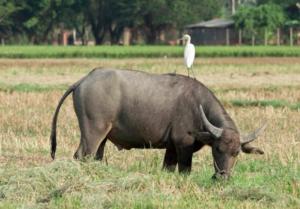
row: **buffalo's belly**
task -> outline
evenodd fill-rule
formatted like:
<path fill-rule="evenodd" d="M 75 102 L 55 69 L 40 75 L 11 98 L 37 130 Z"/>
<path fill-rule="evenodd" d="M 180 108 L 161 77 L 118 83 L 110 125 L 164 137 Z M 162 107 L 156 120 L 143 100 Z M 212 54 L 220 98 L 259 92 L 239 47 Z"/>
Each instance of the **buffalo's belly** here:
<path fill-rule="evenodd" d="M 132 131 L 128 131 L 123 129 L 117 128 L 112 128 L 110 132 L 108 133 L 107 138 L 120 149 L 126 149 L 128 150 L 132 148 L 137 148 L 141 149 L 148 148 L 157 148 L 162 149 L 167 148 L 172 146 L 172 143 L 169 136 L 167 135 L 160 135 L 156 133 L 151 133 L 139 132 L 138 130 Z"/>

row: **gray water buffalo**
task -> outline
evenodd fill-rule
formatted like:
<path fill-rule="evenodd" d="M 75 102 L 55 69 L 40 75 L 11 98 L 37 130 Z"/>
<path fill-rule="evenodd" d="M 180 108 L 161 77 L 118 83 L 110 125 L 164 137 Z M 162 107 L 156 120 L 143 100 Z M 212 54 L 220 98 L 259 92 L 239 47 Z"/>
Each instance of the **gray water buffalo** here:
<path fill-rule="evenodd" d="M 54 160 L 56 149 L 56 127 L 59 110 L 66 97 L 72 92 L 74 107 L 79 123 L 81 134 L 80 144 L 73 158 L 78 159 L 94 155 L 97 160 L 102 160 L 105 144 L 108 138 L 118 149 L 145 148 L 153 148 L 166 149 L 163 165 L 164 170 L 174 171 L 177 164 L 180 172 L 191 172 L 193 153 L 198 151 L 205 145 L 209 145 L 212 149 L 215 171 L 215 175 L 221 176 L 225 179 L 229 179 L 231 170 L 241 149 L 244 153 L 263 154 L 262 150 L 249 143 L 255 139 L 262 133 L 266 126 L 265 124 L 255 132 L 248 134 L 240 134 L 235 124 L 218 100 L 210 90 L 200 82 L 186 76 L 174 74 L 151 74 L 137 71 L 99 68 L 94 70 L 69 88 L 62 97 L 58 105 L 52 122 L 51 143 L 51 155 Z"/>

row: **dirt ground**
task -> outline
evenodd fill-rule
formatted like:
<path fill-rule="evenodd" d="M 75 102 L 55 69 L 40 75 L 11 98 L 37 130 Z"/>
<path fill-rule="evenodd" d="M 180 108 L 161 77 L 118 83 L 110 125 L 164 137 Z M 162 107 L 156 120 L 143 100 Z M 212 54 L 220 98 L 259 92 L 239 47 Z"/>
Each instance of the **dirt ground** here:
<path fill-rule="evenodd" d="M 40 67 L 47 66 L 60 67 L 73 65 L 86 66 L 102 66 L 102 64 L 114 63 L 119 65 L 123 63 L 136 65 L 137 64 L 156 64 L 169 62 L 174 63 L 182 63 L 184 58 L 153 59 L 133 58 L 135 59 L 100 59 L 0 59 L 0 64 L 1 68 L 8 67 L 18 66 L 27 67 Z M 264 58 L 196 58 L 194 62 L 196 64 L 205 64 L 234 65 L 251 65 L 255 64 L 264 65 L 268 64 L 277 65 L 281 65 L 300 64 L 300 58 L 296 57 L 279 57 L 281 58 L 273 57 L 268 57 Z"/>
<path fill-rule="evenodd" d="M 81 78 L 94 68 L 101 66 L 108 66 L 113 68 L 141 70 L 152 73 L 173 73 L 175 69 L 177 74 L 188 74 L 181 58 L 175 59 L 91 59 L 20 59 L 16 60 L 4 59 L 0 59 L 0 84 L 17 85 L 24 83 L 43 86 L 69 86 Z M 194 65 L 199 65 L 195 69 L 196 78 L 207 86 L 217 88 L 221 86 L 233 86 L 288 85 L 300 85 L 300 58 L 207 58 L 197 58 Z"/>
<path fill-rule="evenodd" d="M 264 86 L 273 85 L 295 85 L 295 86 L 300 84 L 300 74 L 276 74 L 272 75 L 264 74 L 257 75 L 249 74 L 216 74 L 202 75 L 196 73 L 196 78 L 203 83 L 208 86 L 217 88 L 225 85 L 228 86 L 240 86 L 241 84 L 246 87 L 251 86 L 257 86 L 266 85 Z M 24 75 L 16 76 L 12 75 L 0 76 L 0 83 L 12 85 L 17 85 L 21 84 L 26 83 L 33 85 L 48 86 L 70 86 L 81 78 L 87 74 L 84 73 L 76 73 L 76 74 L 54 75 Z"/>

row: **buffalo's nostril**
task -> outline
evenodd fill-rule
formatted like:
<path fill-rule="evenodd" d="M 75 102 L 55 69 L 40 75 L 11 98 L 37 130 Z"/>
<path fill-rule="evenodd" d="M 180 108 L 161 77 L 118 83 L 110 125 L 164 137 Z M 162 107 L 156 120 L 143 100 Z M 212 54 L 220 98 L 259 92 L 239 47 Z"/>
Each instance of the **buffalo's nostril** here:
<path fill-rule="evenodd" d="M 213 180 L 215 180 L 219 179 L 220 175 L 221 174 L 215 173 L 212 177 Z"/>
<path fill-rule="evenodd" d="M 228 174 L 223 174 L 222 177 L 222 179 L 226 180 L 230 180 L 228 179 L 230 178 Z"/>

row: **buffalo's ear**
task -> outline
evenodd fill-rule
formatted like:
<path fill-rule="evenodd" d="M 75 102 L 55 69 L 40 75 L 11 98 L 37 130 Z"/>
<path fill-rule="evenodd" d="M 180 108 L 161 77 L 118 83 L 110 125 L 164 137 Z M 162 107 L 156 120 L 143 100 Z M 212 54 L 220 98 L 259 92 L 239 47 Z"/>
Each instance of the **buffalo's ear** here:
<path fill-rule="evenodd" d="M 194 137 L 195 137 L 195 139 L 205 144 L 209 144 L 213 142 L 214 139 L 212 135 L 208 132 L 202 132 L 190 131 L 192 132 L 188 132 L 188 134 Z"/>
<path fill-rule="evenodd" d="M 264 154 L 264 153 L 261 149 L 254 146 L 248 143 L 249 144 L 242 145 L 242 146 L 241 148 L 244 153 L 251 154 Z"/>

